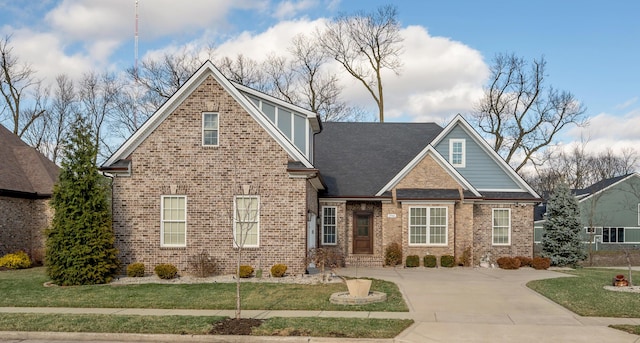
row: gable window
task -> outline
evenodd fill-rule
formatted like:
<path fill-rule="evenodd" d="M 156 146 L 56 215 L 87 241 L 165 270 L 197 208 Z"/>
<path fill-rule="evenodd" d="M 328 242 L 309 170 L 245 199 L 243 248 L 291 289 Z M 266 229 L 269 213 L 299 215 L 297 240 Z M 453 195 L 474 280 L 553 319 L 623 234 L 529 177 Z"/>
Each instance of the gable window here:
<path fill-rule="evenodd" d="M 251 247 L 259 247 L 259 219 L 260 215 L 259 196 L 236 196 L 234 200 L 234 246 Z"/>
<path fill-rule="evenodd" d="M 186 196 L 161 196 L 161 246 L 166 247 L 186 247 Z"/>
<path fill-rule="evenodd" d="M 604 243 L 623 243 L 624 241 L 624 228 L 603 228 L 602 241 Z"/>
<path fill-rule="evenodd" d="M 466 161 L 466 154 L 465 139 L 450 139 L 449 144 L 450 142 L 449 151 L 449 160 L 451 164 L 455 167 L 465 167 Z"/>
<path fill-rule="evenodd" d="M 322 207 L 322 245 L 335 245 L 337 242 L 337 234 L 336 211 L 336 207 Z"/>
<path fill-rule="evenodd" d="M 510 209 L 493 209 L 492 222 L 492 241 L 493 245 L 509 245 L 510 243 L 511 224 L 510 221 Z"/>
<path fill-rule="evenodd" d="M 447 207 L 411 207 L 409 210 L 409 245 L 447 245 Z"/>
<path fill-rule="evenodd" d="M 203 113 L 202 120 L 202 142 L 203 146 L 218 146 L 219 138 L 219 117 L 218 113 Z"/>

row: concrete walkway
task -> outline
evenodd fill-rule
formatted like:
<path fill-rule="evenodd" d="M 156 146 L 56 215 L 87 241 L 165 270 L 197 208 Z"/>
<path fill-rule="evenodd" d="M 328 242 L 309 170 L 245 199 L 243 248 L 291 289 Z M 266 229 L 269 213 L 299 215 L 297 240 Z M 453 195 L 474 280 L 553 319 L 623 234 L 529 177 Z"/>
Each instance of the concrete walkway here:
<path fill-rule="evenodd" d="M 640 337 L 609 328 L 609 324 L 625 324 L 640 325 L 640 319 L 580 317 L 526 287 L 526 283 L 532 280 L 570 276 L 552 271 L 538 271 L 528 268 L 512 270 L 469 268 L 408 269 L 398 268 L 360 268 L 340 269 L 338 273 L 345 276 L 361 276 L 388 280 L 398 284 L 411 312 L 284 311 L 242 311 L 243 317 L 262 318 L 277 317 L 304 317 L 308 316 L 329 317 L 413 319 L 417 322 L 394 339 L 382 340 L 362 339 L 357 342 L 591 342 L 628 342 L 640 343 Z M 252 342 L 276 340 L 290 342 L 344 342 L 348 340 L 329 338 L 290 337 L 267 338 L 261 337 L 150 335 L 42 333 L 0 332 L 0 342 L 13 342 L 17 340 L 34 343 L 55 340 L 69 342 L 102 340 L 111 342 L 124 341 L 209 342 Z M 8 313 L 85 313 L 131 315 L 153 315 L 234 316 L 234 310 L 113 309 L 95 308 L 25 308 L 3 307 L 0 312 Z"/>

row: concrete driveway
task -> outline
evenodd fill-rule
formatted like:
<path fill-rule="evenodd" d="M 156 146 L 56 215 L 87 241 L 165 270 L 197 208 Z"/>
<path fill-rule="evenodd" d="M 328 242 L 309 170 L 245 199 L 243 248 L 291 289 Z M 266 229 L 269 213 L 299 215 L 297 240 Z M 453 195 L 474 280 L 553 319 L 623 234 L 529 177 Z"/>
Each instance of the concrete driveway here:
<path fill-rule="evenodd" d="M 347 276 L 359 276 L 383 279 L 397 283 L 410 308 L 411 316 L 417 322 L 396 338 L 396 342 L 596 342 L 640 342 L 640 337 L 609 328 L 608 324 L 631 324 L 640 325 L 640 319 L 625 319 L 581 317 L 527 288 L 526 283 L 532 280 L 571 276 L 553 271 L 540 271 L 529 268 L 514 270 L 471 268 L 415 268 L 410 269 L 396 268 L 359 268 L 340 269 L 337 273 Z"/>

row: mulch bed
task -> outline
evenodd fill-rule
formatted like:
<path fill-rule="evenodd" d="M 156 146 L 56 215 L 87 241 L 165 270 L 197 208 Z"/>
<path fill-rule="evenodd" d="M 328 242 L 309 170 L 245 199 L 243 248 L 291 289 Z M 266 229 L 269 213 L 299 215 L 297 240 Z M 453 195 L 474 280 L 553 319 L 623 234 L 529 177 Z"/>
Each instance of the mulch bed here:
<path fill-rule="evenodd" d="M 262 324 L 263 320 L 258 319 L 246 318 L 237 319 L 233 318 L 229 318 L 215 323 L 209 334 L 222 335 L 251 335 L 253 327 L 258 327 Z"/>

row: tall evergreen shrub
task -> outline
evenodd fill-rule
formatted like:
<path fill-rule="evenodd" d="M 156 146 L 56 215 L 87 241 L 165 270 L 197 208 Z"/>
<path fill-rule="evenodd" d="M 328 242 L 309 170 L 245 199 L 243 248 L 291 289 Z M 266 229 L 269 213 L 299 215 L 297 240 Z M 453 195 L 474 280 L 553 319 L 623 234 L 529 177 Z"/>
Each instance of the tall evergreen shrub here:
<path fill-rule="evenodd" d="M 550 258 L 552 266 L 575 266 L 587 257 L 582 245 L 580 237 L 581 228 L 579 207 L 576 198 L 572 195 L 568 185 L 562 182 L 554 192 L 549 201 L 547 207 L 547 218 L 544 224 L 544 228 L 545 232 L 542 238 L 542 256 Z"/>
<path fill-rule="evenodd" d="M 46 254 L 45 259 L 48 275 L 57 285 L 79 285 L 108 283 L 119 268 L 119 263 L 114 245 L 114 235 L 111 225 L 109 205 L 107 199 L 108 194 L 106 179 L 99 173 L 95 163 L 97 152 L 97 146 L 93 140 L 93 132 L 79 115 L 73 124 L 64 146 L 65 153 L 62 160 L 62 170 L 57 184 L 55 185 L 51 204 L 55 212 L 51 227 L 46 230 Z"/>

